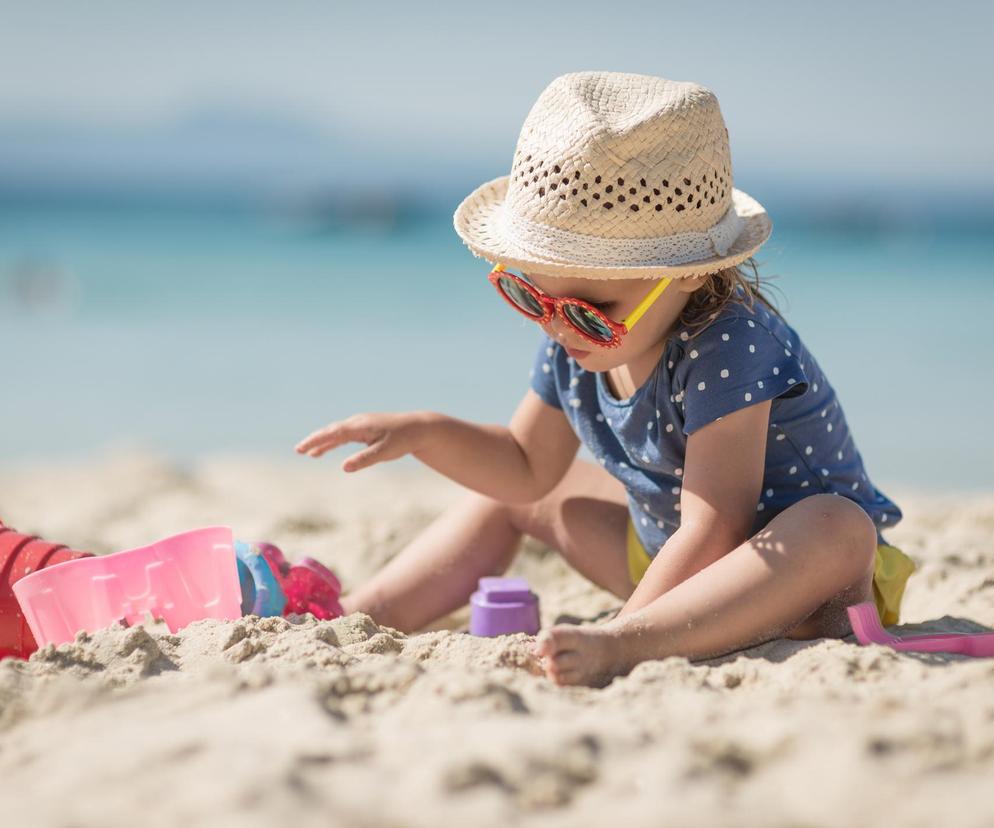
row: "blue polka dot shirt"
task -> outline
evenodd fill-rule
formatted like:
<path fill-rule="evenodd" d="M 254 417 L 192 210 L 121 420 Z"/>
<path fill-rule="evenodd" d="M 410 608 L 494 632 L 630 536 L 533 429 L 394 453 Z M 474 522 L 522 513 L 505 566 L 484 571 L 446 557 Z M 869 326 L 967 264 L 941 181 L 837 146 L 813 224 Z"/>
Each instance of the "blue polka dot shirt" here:
<path fill-rule="evenodd" d="M 848 497 L 861 505 L 877 526 L 879 543 L 885 543 L 881 530 L 901 520 L 903 512 L 869 480 L 836 394 L 820 366 L 792 327 L 757 300 L 751 310 L 740 301 L 729 302 L 703 331 L 694 338 L 679 324 L 669 339 L 654 372 L 630 398 L 620 402 L 607 387 L 604 373 L 586 371 L 543 333 L 530 378 L 530 385 L 545 403 L 563 410 L 580 440 L 603 467 L 626 487 L 632 521 L 645 550 L 653 557 L 680 523 L 680 496 L 687 437 L 700 428 L 736 410 L 772 399 L 763 483 L 752 534 L 761 530 L 775 515 L 810 494 L 826 492 Z"/>

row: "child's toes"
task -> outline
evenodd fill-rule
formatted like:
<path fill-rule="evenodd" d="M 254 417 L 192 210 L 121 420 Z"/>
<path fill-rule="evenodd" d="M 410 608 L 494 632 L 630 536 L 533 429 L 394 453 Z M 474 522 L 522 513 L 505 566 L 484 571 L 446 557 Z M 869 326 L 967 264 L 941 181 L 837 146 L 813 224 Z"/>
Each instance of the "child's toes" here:
<path fill-rule="evenodd" d="M 580 654 L 575 651 L 569 650 L 561 650 L 553 657 L 552 661 L 558 671 L 571 670 L 578 668 L 580 664 Z"/>
<path fill-rule="evenodd" d="M 546 659 L 545 666 L 545 673 L 547 678 L 556 684 L 563 684 L 565 676 L 573 671 L 569 665 L 568 660 L 564 661 L 562 657 Z"/>
<path fill-rule="evenodd" d="M 533 653 L 537 656 L 541 657 L 552 658 L 556 653 L 560 649 L 557 644 L 557 636 L 555 632 L 556 628 L 551 628 L 540 632 L 536 638 L 536 642 L 533 649 Z"/>
<path fill-rule="evenodd" d="M 582 649 L 581 647 L 585 634 L 582 629 L 574 625 L 556 625 L 545 631 L 554 643 L 554 652 L 557 653 L 565 651 Z"/>
<path fill-rule="evenodd" d="M 581 672 L 575 669 L 568 670 L 558 670 L 549 673 L 548 677 L 556 684 L 560 686 L 569 686 L 581 684 Z"/>
<path fill-rule="evenodd" d="M 558 685 L 569 685 L 578 683 L 578 678 L 582 671 L 582 662 L 580 654 L 572 651 L 560 652 L 555 658 L 549 660 L 546 672 L 547 677 Z"/>
<path fill-rule="evenodd" d="M 558 653 L 551 661 L 547 673 L 548 677 L 558 684 L 567 684 L 572 683 L 569 678 L 578 674 L 582 665 L 580 655 L 573 651 L 566 651 Z"/>

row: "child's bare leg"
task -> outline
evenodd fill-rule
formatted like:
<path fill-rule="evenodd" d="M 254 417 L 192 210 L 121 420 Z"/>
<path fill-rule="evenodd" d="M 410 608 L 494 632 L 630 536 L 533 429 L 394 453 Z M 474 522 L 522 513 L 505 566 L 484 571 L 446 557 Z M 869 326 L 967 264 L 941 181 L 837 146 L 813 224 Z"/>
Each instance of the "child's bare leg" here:
<path fill-rule="evenodd" d="M 512 509 L 509 516 L 519 530 L 559 552 L 572 567 L 591 582 L 622 599 L 628 599 L 634 590 L 628 571 L 626 542 L 629 511 L 624 486 L 600 466 L 577 458 L 558 485 L 544 498 L 534 504 Z"/>
<path fill-rule="evenodd" d="M 410 633 L 466 604 L 481 576 L 502 574 L 508 568 L 525 533 L 561 552 L 569 563 L 592 582 L 624 599 L 634 590 L 628 578 L 625 543 L 628 510 L 623 486 L 600 467 L 577 458 L 558 485 L 546 496 L 533 504 L 505 504 L 472 492 L 441 515 L 369 581 L 341 599 L 345 612 L 363 611 L 380 623 Z"/>
<path fill-rule="evenodd" d="M 471 492 L 437 518 L 368 581 L 342 598 L 341 602 L 346 614 L 359 611 L 369 614 L 377 623 L 406 632 L 413 632 L 457 609 L 467 603 L 481 576 L 501 574 L 507 569 L 520 543 L 521 533 L 510 523 L 505 506 L 496 500 Z"/>
<path fill-rule="evenodd" d="M 558 683 L 603 685 L 641 661 L 677 655 L 692 659 L 713 657 L 749 647 L 803 629 L 805 634 L 790 637 L 837 637 L 850 633 L 845 606 L 872 599 L 873 562 L 877 539 L 874 524 L 858 505 L 843 496 L 821 494 L 808 497 L 780 513 L 757 535 L 638 610 L 602 625 L 587 627 L 558 625 L 540 634 L 536 650 L 544 659 L 548 676 Z"/>

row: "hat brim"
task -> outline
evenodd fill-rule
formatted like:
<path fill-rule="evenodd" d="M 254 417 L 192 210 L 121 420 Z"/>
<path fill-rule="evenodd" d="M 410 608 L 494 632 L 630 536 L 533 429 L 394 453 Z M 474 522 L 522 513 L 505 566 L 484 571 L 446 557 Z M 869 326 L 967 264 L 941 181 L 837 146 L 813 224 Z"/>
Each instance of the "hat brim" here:
<path fill-rule="evenodd" d="M 476 256 L 517 269 L 540 269 L 543 275 L 595 279 L 651 278 L 684 278 L 716 272 L 743 262 L 768 240 L 772 232 L 772 223 L 765 209 L 753 198 L 741 190 L 732 188 L 732 206 L 742 220 L 742 230 L 723 256 L 716 256 L 679 265 L 625 266 L 621 267 L 591 266 L 531 254 L 503 236 L 499 216 L 507 191 L 509 176 L 505 175 L 482 184 L 459 204 L 453 216 L 454 228 L 464 243 Z"/>

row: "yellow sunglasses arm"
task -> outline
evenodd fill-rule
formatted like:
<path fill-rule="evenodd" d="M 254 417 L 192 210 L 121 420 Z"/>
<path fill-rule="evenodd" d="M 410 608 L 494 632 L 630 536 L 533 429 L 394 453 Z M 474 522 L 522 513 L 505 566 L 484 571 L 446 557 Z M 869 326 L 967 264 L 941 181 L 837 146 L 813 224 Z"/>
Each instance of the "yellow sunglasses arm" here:
<path fill-rule="evenodd" d="M 670 277 L 664 277 L 660 281 L 653 289 L 639 304 L 632 312 L 629 316 L 622 320 L 622 324 L 629 330 L 633 327 L 638 320 L 648 309 L 658 297 L 666 288 L 672 280 Z"/>

